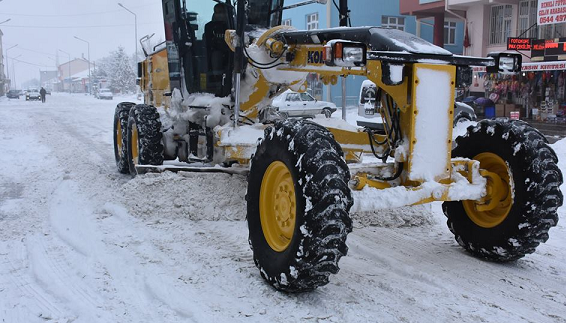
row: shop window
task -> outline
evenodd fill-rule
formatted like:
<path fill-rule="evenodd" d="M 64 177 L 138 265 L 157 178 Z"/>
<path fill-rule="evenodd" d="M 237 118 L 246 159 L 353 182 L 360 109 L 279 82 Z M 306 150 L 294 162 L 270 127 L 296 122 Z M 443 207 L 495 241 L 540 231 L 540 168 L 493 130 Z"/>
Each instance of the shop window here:
<path fill-rule="evenodd" d="M 308 30 L 318 29 L 318 13 L 311 13 L 313 14 L 308 14 L 306 17 L 307 21 L 306 28 Z"/>
<path fill-rule="evenodd" d="M 457 24 L 456 22 L 446 21 L 444 23 L 444 44 L 447 45 L 455 45 L 456 41 L 455 42 Z"/>
<path fill-rule="evenodd" d="M 512 16 L 512 5 L 500 5 L 491 7 L 490 26 L 490 30 L 489 45 L 503 45 L 507 42 L 507 38 L 511 36 Z"/>
<path fill-rule="evenodd" d="M 382 27 L 387 27 L 397 29 L 403 31 L 405 30 L 405 18 L 403 17 L 383 16 L 382 17 Z"/>
<path fill-rule="evenodd" d="M 519 2 L 518 11 L 518 28 L 517 35 L 526 38 L 537 38 L 537 31 L 538 29 L 536 24 L 537 18 L 537 0 L 526 0 Z"/>
<path fill-rule="evenodd" d="M 288 26 L 292 26 L 292 20 L 290 19 L 284 19 L 282 23 L 282 25 Z"/>
<path fill-rule="evenodd" d="M 557 38 L 566 37 L 566 23 L 560 23 L 558 24 L 551 24 L 547 25 L 539 26 L 539 39 L 552 39 Z"/>

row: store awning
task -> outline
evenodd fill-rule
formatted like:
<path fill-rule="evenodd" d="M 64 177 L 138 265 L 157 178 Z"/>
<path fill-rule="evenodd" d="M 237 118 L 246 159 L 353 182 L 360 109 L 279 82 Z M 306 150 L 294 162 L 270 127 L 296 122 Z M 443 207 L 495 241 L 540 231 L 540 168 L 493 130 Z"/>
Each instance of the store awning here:
<path fill-rule="evenodd" d="M 522 63 L 522 72 L 531 71 L 541 71 L 562 70 L 566 69 L 566 61 L 551 61 L 549 62 L 526 62 Z M 473 72 L 486 72 L 486 67 L 482 66 L 473 66 Z"/>

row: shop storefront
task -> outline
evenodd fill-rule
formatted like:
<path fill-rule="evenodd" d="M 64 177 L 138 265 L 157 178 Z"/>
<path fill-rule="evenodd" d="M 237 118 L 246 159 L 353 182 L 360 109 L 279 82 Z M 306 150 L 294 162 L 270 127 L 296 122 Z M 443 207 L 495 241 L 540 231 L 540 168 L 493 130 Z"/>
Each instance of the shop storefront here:
<path fill-rule="evenodd" d="M 477 97 L 486 97 L 494 103 L 493 110 L 487 104 L 488 110 L 476 110 L 487 117 L 514 117 L 518 111 L 521 118 L 554 122 L 565 122 L 565 76 L 566 69 L 565 61 L 554 61 L 550 62 L 527 62 L 522 64 L 522 72 L 515 75 L 507 75 L 487 73 L 485 67 L 473 67 L 473 82 L 470 94 Z"/>

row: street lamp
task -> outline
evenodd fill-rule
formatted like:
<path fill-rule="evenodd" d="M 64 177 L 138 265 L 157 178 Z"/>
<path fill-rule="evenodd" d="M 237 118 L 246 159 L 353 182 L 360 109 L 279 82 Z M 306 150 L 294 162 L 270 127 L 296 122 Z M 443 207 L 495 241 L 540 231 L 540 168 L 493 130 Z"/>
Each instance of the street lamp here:
<path fill-rule="evenodd" d="M 134 12 L 130 10 L 120 3 L 118 3 L 118 5 L 127 11 L 134 15 L 135 19 L 135 50 L 136 64 L 138 60 L 138 46 L 137 27 L 137 16 Z"/>
<path fill-rule="evenodd" d="M 70 54 L 62 50 L 58 49 L 61 52 L 68 55 L 69 60 L 68 63 L 68 67 L 69 89 L 69 93 L 71 93 L 71 84 L 72 86 L 71 79 L 71 58 Z"/>
<path fill-rule="evenodd" d="M 92 87 L 91 70 L 90 52 L 90 43 L 87 41 L 76 36 L 73 37 L 76 38 L 76 39 L 84 42 L 87 43 L 88 49 L 88 54 L 89 72 L 89 94 L 92 94 Z"/>
<path fill-rule="evenodd" d="M 8 52 L 9 50 L 14 48 L 15 47 L 19 45 L 17 44 L 7 49 L 6 50 L 6 71 L 9 78 L 9 71 L 8 64 L 9 66 L 8 56 Z M 11 89 L 11 84 L 10 87 Z"/>
<path fill-rule="evenodd" d="M 13 58 L 11 58 L 12 60 L 12 71 L 14 83 L 14 89 L 17 89 L 16 78 L 16 72 L 15 68 L 16 64 L 20 62 L 18 59 L 18 58 L 22 56 L 21 54 Z M 10 77 L 9 74 L 8 77 Z M 15 61 L 17 62 L 14 62 Z"/>

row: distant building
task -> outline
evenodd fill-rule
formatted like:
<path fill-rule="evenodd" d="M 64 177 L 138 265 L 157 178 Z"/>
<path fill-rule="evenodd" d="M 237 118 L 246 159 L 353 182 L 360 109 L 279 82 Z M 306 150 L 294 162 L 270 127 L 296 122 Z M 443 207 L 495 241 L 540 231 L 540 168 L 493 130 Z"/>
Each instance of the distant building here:
<path fill-rule="evenodd" d="M 59 83 L 58 75 L 58 71 L 40 71 L 40 84 L 41 86 L 46 88 L 53 89 L 56 84 Z"/>
<path fill-rule="evenodd" d="M 89 61 L 85 59 L 80 58 L 76 58 L 68 62 L 59 65 L 58 69 L 59 79 L 60 83 L 57 89 L 59 91 L 67 91 L 71 90 L 71 92 L 87 92 L 84 86 L 82 77 L 78 77 L 83 75 L 86 70 L 88 75 Z"/>

